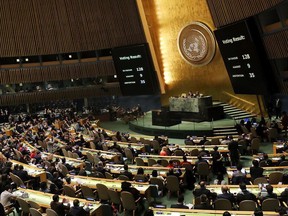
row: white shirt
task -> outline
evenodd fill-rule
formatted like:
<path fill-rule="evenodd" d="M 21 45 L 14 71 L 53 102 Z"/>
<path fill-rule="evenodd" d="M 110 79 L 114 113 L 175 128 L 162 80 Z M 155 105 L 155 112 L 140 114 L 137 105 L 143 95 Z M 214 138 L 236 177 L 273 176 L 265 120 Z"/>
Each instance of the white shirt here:
<path fill-rule="evenodd" d="M 10 192 L 6 190 L 2 192 L 0 197 L 1 203 L 4 207 L 10 205 L 11 205 L 11 204 L 10 200 L 12 196 L 13 197 L 12 193 L 10 193 Z"/>

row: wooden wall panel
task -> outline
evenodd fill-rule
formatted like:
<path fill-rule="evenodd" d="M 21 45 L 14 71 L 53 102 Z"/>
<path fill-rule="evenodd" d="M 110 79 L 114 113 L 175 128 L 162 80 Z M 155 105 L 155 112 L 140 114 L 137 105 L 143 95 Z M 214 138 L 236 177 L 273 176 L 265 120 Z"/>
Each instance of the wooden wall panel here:
<path fill-rule="evenodd" d="M 37 92 L 23 93 L 4 95 L 0 95 L 0 102 L 2 106 L 5 106 L 31 103 L 48 102 L 55 100 L 60 100 L 64 98 L 67 100 L 72 99 L 77 99 L 87 97 L 96 97 L 114 95 L 121 95 L 120 87 L 118 84 L 108 85 L 104 87 L 109 91 L 102 91 L 101 86 L 89 87 L 77 88 L 73 88 L 65 90 L 53 91 L 45 91 Z"/>
<path fill-rule="evenodd" d="M 210 12 L 214 22 L 215 27 L 220 27 L 249 17 L 257 14 L 263 11 L 273 7 L 282 2 L 286 0 L 206 0 L 208 4 Z"/>
<path fill-rule="evenodd" d="M 284 29 L 284 30 L 271 34 L 263 36 L 263 41 L 269 58 L 271 59 L 275 59 L 288 58 L 288 29 Z"/>
<path fill-rule="evenodd" d="M 110 61 L 101 61 L 93 63 L 87 63 L 68 65 L 64 65 L 44 67 L 23 68 L 19 69 L 1 70 L 0 73 L 0 84 L 7 84 L 26 83 L 30 83 L 47 81 L 64 80 L 80 78 L 85 78 L 101 76 L 108 76 L 116 74 L 115 68 L 112 60 Z"/>
<path fill-rule="evenodd" d="M 96 50 L 109 48 L 126 45 L 146 42 L 144 33 L 137 8 L 136 0 L 38 0 L 0 0 L 0 57 L 11 57 L 37 55 L 63 53 L 91 50 Z"/>

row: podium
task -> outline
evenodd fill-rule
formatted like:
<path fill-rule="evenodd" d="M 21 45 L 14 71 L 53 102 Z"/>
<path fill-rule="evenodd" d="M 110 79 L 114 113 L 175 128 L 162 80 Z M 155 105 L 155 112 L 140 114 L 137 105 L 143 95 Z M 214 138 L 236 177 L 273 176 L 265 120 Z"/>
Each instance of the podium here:
<path fill-rule="evenodd" d="M 163 109 L 159 110 L 152 110 L 152 125 L 163 126 L 171 126 L 176 125 L 181 123 L 181 118 L 178 118 L 180 117 L 174 114 L 176 113 L 171 112 L 167 109 Z"/>

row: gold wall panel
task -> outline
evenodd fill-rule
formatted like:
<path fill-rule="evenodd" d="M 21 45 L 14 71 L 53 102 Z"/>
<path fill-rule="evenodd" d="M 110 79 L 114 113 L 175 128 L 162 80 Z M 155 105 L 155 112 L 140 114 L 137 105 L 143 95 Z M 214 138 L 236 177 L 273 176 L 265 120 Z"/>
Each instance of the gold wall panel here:
<path fill-rule="evenodd" d="M 212 95 L 214 100 L 218 100 L 230 103 L 256 114 L 260 114 L 260 111 L 256 95 L 235 95 L 232 88 L 225 66 L 218 48 L 214 58 L 208 65 L 197 67 L 190 65 L 183 60 L 177 48 L 177 40 L 180 30 L 185 26 L 194 21 L 199 21 L 204 23 L 211 28 L 212 32 L 215 28 L 206 1 L 202 0 L 142 0 L 145 15 L 159 65 L 165 84 L 165 89 L 166 93 L 162 95 L 161 99 L 162 105 L 167 105 L 169 97 L 179 95 L 184 92 L 192 91 L 193 92 L 197 91 L 207 95 Z M 262 99 L 260 103 L 262 107 Z"/>

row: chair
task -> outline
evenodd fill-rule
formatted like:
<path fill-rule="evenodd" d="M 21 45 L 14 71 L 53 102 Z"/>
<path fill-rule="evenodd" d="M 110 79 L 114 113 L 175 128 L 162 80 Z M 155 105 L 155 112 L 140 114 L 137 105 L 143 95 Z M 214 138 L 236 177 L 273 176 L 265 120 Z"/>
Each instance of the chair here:
<path fill-rule="evenodd" d="M 211 145 L 220 145 L 221 144 L 219 138 L 212 138 L 211 141 Z"/>
<path fill-rule="evenodd" d="M 185 140 L 185 145 L 194 145 L 193 141 L 189 140 Z"/>
<path fill-rule="evenodd" d="M 105 178 L 108 179 L 114 179 L 112 174 L 108 172 L 105 172 Z"/>
<path fill-rule="evenodd" d="M 96 149 L 96 146 L 94 142 L 90 142 L 89 145 L 90 143 L 90 148 L 92 149 Z"/>
<path fill-rule="evenodd" d="M 175 150 L 174 153 L 175 156 L 183 156 L 184 154 L 185 153 L 181 150 Z"/>
<path fill-rule="evenodd" d="M 12 173 L 10 173 L 10 177 L 13 182 L 18 186 L 16 187 L 27 186 L 28 186 L 28 181 L 27 183 L 26 181 L 27 184 L 25 185 L 25 184 L 22 180 L 21 178 L 20 178 L 16 175 Z"/>
<path fill-rule="evenodd" d="M 125 175 L 119 175 L 118 179 L 120 180 L 129 181 L 130 179 Z"/>
<path fill-rule="evenodd" d="M 132 149 L 126 148 L 124 150 L 125 155 L 127 159 L 127 161 L 131 162 L 133 165 L 134 161 L 134 156 L 131 150 Z"/>
<path fill-rule="evenodd" d="M 147 177 L 146 179 L 145 175 L 141 174 L 138 174 L 134 176 L 134 180 L 137 182 L 147 182 Z"/>
<path fill-rule="evenodd" d="M 98 178 L 105 178 L 105 176 L 103 175 L 104 174 L 98 171 L 95 171 L 94 174 L 95 177 Z"/>
<path fill-rule="evenodd" d="M 170 199 L 171 193 L 176 192 L 177 192 L 178 197 L 180 193 L 179 180 L 176 176 L 170 175 L 172 176 L 167 176 L 166 181 L 167 182 L 166 187 L 168 191 L 168 195 Z"/>
<path fill-rule="evenodd" d="M 272 172 L 274 173 L 270 173 L 269 176 L 269 184 L 279 184 L 277 183 L 282 182 L 283 177 L 283 173 L 281 172 Z"/>
<path fill-rule="evenodd" d="M 135 159 L 137 167 L 138 166 L 145 166 L 145 164 L 142 158 L 136 157 Z"/>
<path fill-rule="evenodd" d="M 185 170 L 189 170 L 193 171 L 193 165 L 191 164 L 186 163 L 188 164 L 184 164 L 183 163 L 182 168 L 185 168 Z"/>
<path fill-rule="evenodd" d="M 288 166 L 288 161 L 283 161 L 278 165 L 281 166 Z"/>
<path fill-rule="evenodd" d="M 37 203 L 31 200 L 29 200 L 27 201 L 31 208 L 38 209 L 36 210 L 41 210 L 41 206 Z"/>
<path fill-rule="evenodd" d="M 109 148 L 107 144 L 103 144 L 102 147 L 103 151 L 108 151 L 109 149 Z"/>
<path fill-rule="evenodd" d="M 29 212 L 30 206 L 27 201 L 19 197 L 17 197 L 17 201 L 22 210 L 21 216 L 28 215 L 30 214 L 30 210 Z"/>
<path fill-rule="evenodd" d="M 53 209 L 49 208 L 45 210 L 47 211 L 46 212 L 47 216 L 58 216 L 58 215 Z"/>
<path fill-rule="evenodd" d="M 65 157 L 69 157 L 67 150 L 64 148 L 62 148 L 62 152 Z"/>
<path fill-rule="evenodd" d="M 77 159 L 81 157 L 77 154 L 79 153 L 73 152 L 75 153 L 72 153 L 73 158 Z"/>
<path fill-rule="evenodd" d="M 88 199 L 94 199 L 95 201 L 95 197 L 96 198 L 94 193 L 92 189 L 87 186 L 83 185 L 81 186 L 81 190 L 83 198 Z"/>
<path fill-rule="evenodd" d="M 278 199 L 272 198 L 267 198 L 269 199 L 265 199 L 262 203 L 262 211 L 277 211 L 279 209 L 280 203 Z"/>
<path fill-rule="evenodd" d="M 153 184 L 158 186 L 158 191 L 161 192 L 162 196 L 163 195 L 164 185 L 164 183 L 162 179 L 155 177 L 151 177 L 150 180 L 150 184 Z"/>
<path fill-rule="evenodd" d="M 226 199 L 217 199 L 214 204 L 215 211 L 216 210 L 232 210 L 232 205 L 230 201 Z"/>
<path fill-rule="evenodd" d="M 137 209 L 137 206 L 134 198 L 132 194 L 132 193 L 126 191 L 122 191 L 124 192 L 121 192 L 121 198 L 123 206 L 124 211 L 124 215 L 126 215 L 126 210 L 131 211 L 133 211 L 133 216 L 135 216 L 135 213 Z"/>
<path fill-rule="evenodd" d="M 161 193 L 159 195 L 159 192 L 157 186 L 158 185 L 150 185 L 150 186 L 145 192 L 145 196 L 150 206 L 158 203 L 157 200 L 157 199 Z"/>
<path fill-rule="evenodd" d="M 109 199 L 108 189 L 106 185 L 98 183 L 99 184 L 96 184 L 98 195 L 99 198 L 101 202 L 106 201 L 110 200 Z"/>
<path fill-rule="evenodd" d="M 269 142 L 276 141 L 279 136 L 279 134 L 276 128 L 269 128 L 268 133 L 268 138 Z"/>
<path fill-rule="evenodd" d="M 74 188 L 72 186 L 68 185 L 63 185 L 63 190 L 65 195 L 71 197 L 76 197 L 76 192 Z"/>
<path fill-rule="evenodd" d="M 239 211 L 255 211 L 257 207 L 256 203 L 254 202 L 256 201 L 250 200 L 244 200 L 240 202 L 239 205 Z"/>
<path fill-rule="evenodd" d="M 196 149 L 192 149 L 190 153 L 190 156 L 198 156 L 199 154 L 199 149 L 195 148 Z"/>
<path fill-rule="evenodd" d="M 115 205 L 119 206 L 118 211 L 119 209 L 119 213 L 121 210 L 122 203 L 120 197 L 120 193 L 117 192 L 117 191 L 110 189 L 108 189 L 109 200 Z"/>
<path fill-rule="evenodd" d="M 166 159 L 161 159 L 161 164 L 163 167 L 167 167 L 169 163 L 168 162 Z"/>
<path fill-rule="evenodd" d="M 95 162 L 93 154 L 89 152 L 88 151 L 86 155 L 88 160 L 91 164 L 95 164 Z"/>
<path fill-rule="evenodd" d="M 255 179 L 254 179 L 253 183 L 254 185 L 258 185 L 264 183 L 262 184 L 267 183 L 268 183 L 268 181 L 266 177 L 259 177 Z"/>
<path fill-rule="evenodd" d="M 203 177 L 206 180 L 208 180 L 208 176 L 210 172 L 209 165 L 209 164 L 204 162 L 200 162 L 197 166 L 197 174 L 199 175 L 199 179 L 200 181 Z"/>
<path fill-rule="evenodd" d="M 63 164 L 59 164 L 59 167 L 63 176 L 66 177 L 69 173 L 68 168 Z"/>
<path fill-rule="evenodd" d="M 118 140 L 116 136 L 113 136 L 111 137 L 112 141 L 116 141 L 117 143 Z"/>
<path fill-rule="evenodd" d="M 67 151 L 68 153 L 68 157 L 73 158 L 73 154 L 72 151 Z"/>
<path fill-rule="evenodd" d="M 159 154 L 159 153 L 161 149 L 159 142 L 157 140 L 153 140 L 152 143 L 152 147 L 155 154 Z"/>
<path fill-rule="evenodd" d="M 29 211 L 31 216 L 42 216 L 42 213 L 38 210 L 34 208 L 30 208 Z"/>
<path fill-rule="evenodd" d="M 268 166 L 267 161 L 263 160 L 264 161 L 260 161 L 259 164 L 260 167 L 267 167 Z"/>
<path fill-rule="evenodd" d="M 254 154 L 258 153 L 260 146 L 260 139 L 258 138 L 253 138 L 251 142 L 251 148 L 250 149 L 252 154 Z"/>
<path fill-rule="evenodd" d="M 100 215 L 98 216 L 102 215 L 101 216 L 107 215 L 107 216 L 111 215 L 111 216 L 115 214 L 113 214 L 113 210 L 111 206 L 112 205 L 105 204 L 101 204 L 99 208 L 95 211 L 96 214 L 94 215 Z"/>
<path fill-rule="evenodd" d="M 212 145 L 211 141 L 207 140 L 204 144 L 205 145 Z"/>
<path fill-rule="evenodd" d="M 149 158 L 148 159 L 148 166 L 152 166 L 157 163 L 155 159 Z"/>

